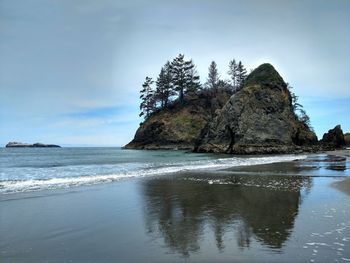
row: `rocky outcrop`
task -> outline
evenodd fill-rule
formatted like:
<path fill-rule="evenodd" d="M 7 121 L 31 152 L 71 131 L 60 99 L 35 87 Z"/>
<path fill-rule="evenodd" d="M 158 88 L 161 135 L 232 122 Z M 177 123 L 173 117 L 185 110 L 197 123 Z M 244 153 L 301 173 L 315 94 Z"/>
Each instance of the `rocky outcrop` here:
<path fill-rule="evenodd" d="M 30 144 L 18 142 L 8 142 L 10 143 L 6 144 L 6 147 L 9 148 L 31 147 L 35 148 L 48 147 L 60 147 L 62 146 L 51 144 L 46 144 L 38 143 Z"/>
<path fill-rule="evenodd" d="M 216 152 L 241 154 L 282 153 L 295 152 L 295 150 L 301 146 L 312 145 L 317 143 L 317 138 L 314 132 L 310 130 L 308 126 L 298 120 L 293 111 L 291 95 L 285 82 L 271 64 L 263 64 L 253 71 L 248 77 L 244 87 L 230 98 L 230 99 L 218 113 L 216 117 L 206 125 L 196 143 L 195 150 L 199 152 Z"/>
<path fill-rule="evenodd" d="M 123 147 L 127 149 L 146 149 L 150 150 L 155 149 L 170 149 L 193 150 L 196 140 L 199 136 L 201 131 L 217 109 L 221 108 L 230 97 L 231 94 L 227 91 L 223 90 L 218 90 L 214 96 L 203 92 L 193 99 L 187 98 L 183 103 L 175 102 L 167 108 L 152 114 L 146 121 L 141 124 L 136 133 L 134 139 Z"/>
<path fill-rule="evenodd" d="M 341 148 L 345 146 L 346 145 L 344 135 L 340 125 L 337 125 L 335 128 L 331 129 L 326 133 L 323 136 L 322 140 L 320 141 L 322 145 L 323 145 L 326 147 L 337 148 Z"/>
<path fill-rule="evenodd" d="M 208 152 L 244 154 L 298 153 L 302 152 L 331 150 L 342 147 L 350 140 L 349 135 L 344 136 L 340 125 L 327 132 L 319 143 L 313 130 L 309 128 L 307 119 L 301 121 L 295 113 L 293 107 L 292 97 L 286 83 L 271 64 L 262 64 L 247 77 L 244 87 L 233 95 L 225 88 L 219 89 L 215 92 L 201 91 L 192 98 L 187 97 L 183 103 L 176 101 L 166 108 L 155 112 L 142 123 L 138 129 L 133 140 L 123 148 L 132 149 L 185 149 L 200 152 Z"/>

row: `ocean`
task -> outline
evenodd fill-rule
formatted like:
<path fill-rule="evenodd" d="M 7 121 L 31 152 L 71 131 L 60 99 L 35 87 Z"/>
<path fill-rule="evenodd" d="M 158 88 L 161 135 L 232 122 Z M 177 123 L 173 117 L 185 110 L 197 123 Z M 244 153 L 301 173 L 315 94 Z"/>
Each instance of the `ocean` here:
<path fill-rule="evenodd" d="M 119 148 L 103 147 L 105 148 L 87 147 L 73 148 L 0 148 L 0 194 L 5 193 L 24 192 L 75 186 L 110 182 L 138 177 L 147 177 L 184 171 L 199 170 L 214 170 L 239 166 L 274 163 L 306 158 L 306 155 L 289 155 L 267 156 L 241 157 L 232 157 L 228 155 L 200 154 L 184 152 L 185 151 L 154 151 L 126 150 Z"/>

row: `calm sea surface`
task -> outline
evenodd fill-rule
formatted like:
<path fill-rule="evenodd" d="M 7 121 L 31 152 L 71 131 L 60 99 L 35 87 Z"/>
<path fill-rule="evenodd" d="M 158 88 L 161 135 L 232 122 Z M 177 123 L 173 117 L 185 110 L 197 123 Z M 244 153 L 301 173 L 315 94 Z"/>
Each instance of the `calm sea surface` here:
<path fill-rule="evenodd" d="M 28 149 L 0 149 L 0 262 L 311 262 L 350 262 L 350 196 L 348 191 L 342 192 L 332 185 L 350 177 L 349 159 L 324 155 L 296 156 L 291 155 L 238 157 L 178 152 L 122 150 L 118 148 L 88 148 Z"/>

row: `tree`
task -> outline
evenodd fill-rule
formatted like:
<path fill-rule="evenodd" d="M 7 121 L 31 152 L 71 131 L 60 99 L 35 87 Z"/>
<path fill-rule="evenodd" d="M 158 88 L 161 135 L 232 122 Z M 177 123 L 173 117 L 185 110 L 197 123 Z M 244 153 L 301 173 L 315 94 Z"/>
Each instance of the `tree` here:
<path fill-rule="evenodd" d="M 141 98 L 140 109 L 141 111 L 139 115 L 140 117 L 144 115 L 146 120 L 155 109 L 155 93 L 151 85 L 155 82 L 150 77 L 146 77 L 144 84 L 143 82 L 142 88 L 140 92 L 140 100 Z"/>
<path fill-rule="evenodd" d="M 192 96 L 196 95 L 199 89 L 201 89 L 201 85 L 199 79 L 198 71 L 197 71 L 195 66 L 191 59 L 191 62 L 190 60 L 192 66 L 187 72 L 187 79 L 185 92 L 186 96 L 187 94 L 191 94 Z"/>
<path fill-rule="evenodd" d="M 287 87 L 290 93 L 291 97 L 291 103 L 292 109 L 295 114 L 296 115 L 297 115 L 297 111 L 303 108 L 303 106 L 299 103 L 298 102 L 299 97 L 295 95 L 295 93 L 293 91 L 293 87 L 288 84 L 290 83 L 287 83 Z"/>
<path fill-rule="evenodd" d="M 217 65 L 215 61 L 212 61 L 209 67 L 208 77 L 207 80 L 206 84 L 207 88 L 213 90 L 217 89 L 218 84 L 219 80 L 219 76 L 217 68 Z"/>
<path fill-rule="evenodd" d="M 170 65 L 170 64 L 169 60 L 161 69 L 160 73 L 156 82 L 156 92 L 155 96 L 156 100 L 160 102 L 161 106 L 161 108 L 163 108 L 167 107 L 169 100 L 171 96 L 175 95 L 175 92 L 173 91 L 172 76 Z"/>
<path fill-rule="evenodd" d="M 237 66 L 238 66 L 235 60 L 236 59 L 234 59 L 229 62 L 229 66 L 228 75 L 230 76 L 232 83 L 232 85 L 233 87 L 235 93 L 237 89 L 237 74 L 238 74 L 237 70 Z"/>
<path fill-rule="evenodd" d="M 247 76 L 247 71 L 244 66 L 242 62 L 240 60 L 237 66 L 237 88 L 240 89 L 243 87 L 245 80 Z"/>
<path fill-rule="evenodd" d="M 217 83 L 217 85 L 218 89 L 227 90 L 225 91 L 232 92 L 232 85 L 228 82 L 230 81 L 225 80 L 221 80 L 221 78 Z"/>
<path fill-rule="evenodd" d="M 300 122 L 301 122 L 310 129 L 313 130 L 312 126 L 311 128 L 310 117 L 305 113 L 307 112 L 303 109 L 299 109 L 300 114 L 299 114 L 298 118 Z"/>
<path fill-rule="evenodd" d="M 291 97 L 291 106 L 296 119 L 297 119 L 307 127 L 311 130 L 313 130 L 312 126 L 311 125 L 310 118 L 307 114 L 305 110 L 303 109 L 303 105 L 302 105 L 299 103 L 298 102 L 299 97 L 295 95 L 296 94 L 292 91 L 293 87 L 288 84 L 290 83 L 286 83 L 287 85 L 287 89 L 289 90 Z"/>
<path fill-rule="evenodd" d="M 183 102 L 184 96 L 185 93 L 189 90 L 193 91 L 194 89 L 198 88 L 199 84 L 199 77 L 192 60 L 186 61 L 183 54 L 179 54 L 172 62 L 171 65 L 172 81 L 174 89 L 179 94 L 179 98 L 180 102 Z"/>

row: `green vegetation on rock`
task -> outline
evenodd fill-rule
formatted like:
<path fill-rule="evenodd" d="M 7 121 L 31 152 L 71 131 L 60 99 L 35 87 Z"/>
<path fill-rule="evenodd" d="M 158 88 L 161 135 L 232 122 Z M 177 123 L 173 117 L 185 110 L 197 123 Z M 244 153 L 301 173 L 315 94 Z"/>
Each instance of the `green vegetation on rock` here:
<path fill-rule="evenodd" d="M 212 60 L 205 85 L 201 85 L 192 60 L 185 60 L 181 53 L 172 63 L 168 62 L 162 69 L 157 81 L 157 89 L 152 88 L 153 80 L 147 77 L 141 92 L 142 103 L 140 108 L 145 119 L 141 124 L 133 140 L 124 148 L 151 149 L 189 149 L 201 152 L 211 152 L 244 154 L 289 153 L 319 149 L 320 145 L 310 123 L 310 119 L 303 108 L 298 102 L 298 97 L 271 64 L 266 63 L 259 66 L 246 77 L 246 71 L 242 63 L 231 59 L 228 73 L 231 78 L 230 82 L 220 79 L 216 63 Z M 339 140 L 342 134 L 339 126 L 334 132 L 330 132 L 323 140 L 324 147 L 341 147 L 344 140 Z"/>
<path fill-rule="evenodd" d="M 245 84 L 245 86 L 260 85 L 269 85 L 279 87 L 285 87 L 287 86 L 283 79 L 271 64 L 267 63 L 264 63 L 251 72 L 246 79 Z"/>

